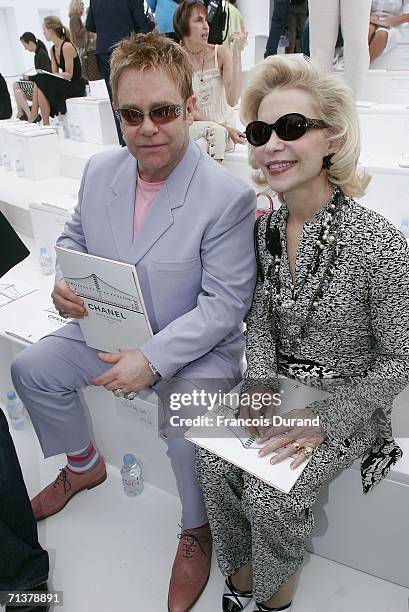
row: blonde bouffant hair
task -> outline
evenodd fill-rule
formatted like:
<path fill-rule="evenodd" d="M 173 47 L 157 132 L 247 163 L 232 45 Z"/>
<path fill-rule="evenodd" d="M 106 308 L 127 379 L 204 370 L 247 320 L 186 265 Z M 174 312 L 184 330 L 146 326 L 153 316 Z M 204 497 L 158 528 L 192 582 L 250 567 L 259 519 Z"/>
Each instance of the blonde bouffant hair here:
<path fill-rule="evenodd" d="M 298 55 L 282 57 L 278 55 L 269 57 L 262 63 L 257 66 L 251 79 L 242 96 L 241 113 L 242 122 L 246 125 L 250 122 L 258 119 L 258 110 L 263 99 L 275 89 L 299 89 L 310 95 L 317 108 L 318 116 L 313 118 L 324 120 L 328 125 L 328 138 L 335 143 L 337 150 L 332 156 L 330 169 L 327 170 L 328 180 L 341 188 L 345 195 L 352 197 L 362 196 L 370 180 L 369 176 L 358 172 L 357 167 L 360 150 L 360 132 L 356 107 L 352 91 L 337 75 L 324 72 L 308 58 Z M 249 162 L 254 169 L 259 170 L 254 179 L 260 184 L 266 184 L 266 180 L 259 169 L 254 156 L 254 148 L 249 145 Z"/>

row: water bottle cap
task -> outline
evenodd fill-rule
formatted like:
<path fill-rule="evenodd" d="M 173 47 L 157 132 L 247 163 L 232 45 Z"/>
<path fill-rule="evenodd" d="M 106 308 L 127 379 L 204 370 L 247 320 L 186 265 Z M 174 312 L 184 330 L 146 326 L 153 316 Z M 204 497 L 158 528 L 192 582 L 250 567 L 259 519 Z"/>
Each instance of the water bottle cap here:
<path fill-rule="evenodd" d="M 123 465 L 128 466 L 134 465 L 136 462 L 136 458 L 134 454 L 128 453 L 129 454 L 125 454 L 123 458 Z"/>
<path fill-rule="evenodd" d="M 7 398 L 8 400 L 12 400 L 17 399 L 17 396 L 15 391 L 11 390 L 12 391 L 7 392 Z"/>

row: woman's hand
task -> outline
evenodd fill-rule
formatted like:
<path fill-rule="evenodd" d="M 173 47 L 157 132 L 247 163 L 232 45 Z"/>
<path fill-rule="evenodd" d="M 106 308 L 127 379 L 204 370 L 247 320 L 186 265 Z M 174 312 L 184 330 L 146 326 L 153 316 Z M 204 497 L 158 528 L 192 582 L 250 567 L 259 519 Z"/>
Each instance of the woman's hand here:
<path fill-rule="evenodd" d="M 234 144 L 245 144 L 246 142 L 246 135 L 242 132 L 234 128 L 226 126 L 224 126 L 227 130 L 231 139 L 232 140 Z"/>
<path fill-rule="evenodd" d="M 370 23 L 374 25 L 378 25 L 379 21 L 379 17 L 376 15 L 371 15 L 370 18 Z"/>
<path fill-rule="evenodd" d="M 279 394 L 269 387 L 261 385 L 257 385 L 249 388 L 243 391 L 240 396 L 239 415 L 239 419 L 245 419 L 249 424 L 246 428 L 251 435 L 259 437 L 266 435 L 269 428 L 268 426 L 260 423 L 261 420 L 267 422 L 275 414 L 276 408 L 280 402 Z"/>
<path fill-rule="evenodd" d="M 72 77 L 73 76 L 69 73 L 65 72 L 60 72 L 59 74 L 66 80 L 71 81 Z"/>
<path fill-rule="evenodd" d="M 233 55 L 235 52 L 240 54 L 243 50 L 245 46 L 247 41 L 248 33 L 242 32 L 234 32 L 230 37 L 230 43 L 233 43 L 232 47 Z"/>
<path fill-rule="evenodd" d="M 273 452 L 278 453 L 269 460 L 272 466 L 297 453 L 297 457 L 290 465 L 291 469 L 294 469 L 303 463 L 310 455 L 303 452 L 301 449 L 310 447 L 312 449 L 316 449 L 324 440 L 326 435 L 323 429 L 320 425 L 310 425 L 291 427 L 284 425 L 270 427 L 265 434 L 256 440 L 261 444 L 269 442 L 259 451 L 259 456 L 263 457 Z M 308 408 L 300 410 L 292 410 L 281 418 L 285 419 L 316 419 L 316 414 Z M 267 441 L 274 437 L 274 439 L 270 442 Z"/>

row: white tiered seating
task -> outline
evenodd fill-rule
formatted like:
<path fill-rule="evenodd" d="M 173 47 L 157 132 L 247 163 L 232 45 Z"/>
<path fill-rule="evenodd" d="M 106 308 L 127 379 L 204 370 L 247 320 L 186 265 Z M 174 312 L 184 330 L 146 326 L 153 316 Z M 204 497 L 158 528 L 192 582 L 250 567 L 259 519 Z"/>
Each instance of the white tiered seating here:
<path fill-rule="evenodd" d="M 407 104 L 409 100 L 409 70 L 377 70 L 373 69 L 368 71 L 368 76 L 366 80 L 365 92 L 362 99 L 366 101 L 371 101 L 384 104 Z"/>
<path fill-rule="evenodd" d="M 2 155 L 6 154 L 10 161 L 12 169 L 15 169 L 17 160 L 20 160 L 23 166 L 25 175 L 30 179 L 39 180 L 56 176 L 61 175 L 61 165 L 60 154 L 58 146 L 58 138 L 55 129 L 48 127 L 41 127 L 37 125 L 13 120 L 0 121 L 0 148 Z"/>
<path fill-rule="evenodd" d="M 361 150 L 364 154 L 379 155 L 384 157 L 388 156 L 404 160 L 409 153 L 409 105 L 399 104 L 383 104 L 368 102 L 358 102 L 357 104 L 361 133 Z"/>

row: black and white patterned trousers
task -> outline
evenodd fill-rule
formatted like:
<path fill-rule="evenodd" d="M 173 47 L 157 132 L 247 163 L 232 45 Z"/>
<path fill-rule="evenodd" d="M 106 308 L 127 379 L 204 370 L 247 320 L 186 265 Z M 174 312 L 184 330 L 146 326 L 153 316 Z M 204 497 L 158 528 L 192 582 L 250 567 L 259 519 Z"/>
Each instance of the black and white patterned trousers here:
<path fill-rule="evenodd" d="M 198 447 L 196 451 L 196 467 L 198 480 L 202 488 L 220 570 L 225 577 L 232 575 L 243 565 L 253 562 L 253 595 L 257 602 L 267 601 L 292 576 L 302 563 L 307 540 L 314 526 L 314 518 L 311 509 L 324 482 L 348 466 L 374 444 L 376 436 L 376 425 L 371 423 L 367 430 L 343 442 L 326 439 L 316 451 L 289 494 L 285 494 L 210 452 Z"/>

